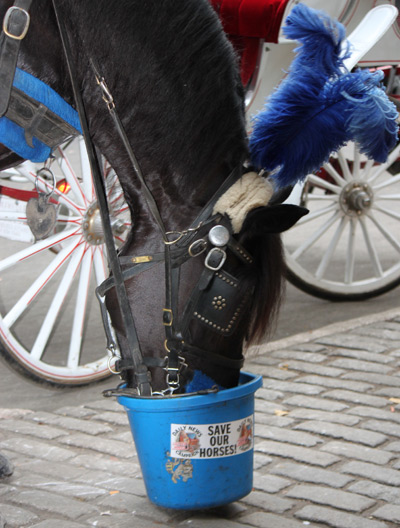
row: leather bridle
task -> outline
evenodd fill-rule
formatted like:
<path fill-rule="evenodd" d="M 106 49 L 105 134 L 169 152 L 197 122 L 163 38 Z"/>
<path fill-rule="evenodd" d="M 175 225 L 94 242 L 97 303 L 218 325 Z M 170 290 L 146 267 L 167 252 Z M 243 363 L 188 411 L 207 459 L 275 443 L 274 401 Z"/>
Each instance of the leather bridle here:
<path fill-rule="evenodd" d="M 156 203 L 143 175 L 115 107 L 113 96 L 94 62 L 90 60 L 92 69 L 106 106 L 132 165 L 136 177 L 139 181 L 149 209 L 159 229 L 164 245 L 164 252 L 141 256 L 117 256 L 104 186 L 104 181 L 96 149 L 91 139 L 84 103 L 78 86 L 75 65 L 73 61 L 69 35 L 59 10 L 57 0 L 52 0 L 68 68 L 88 154 L 101 216 L 111 275 L 95 290 L 100 303 L 107 340 L 107 347 L 112 355 L 118 354 L 105 301 L 107 293 L 113 288 L 116 292 L 130 355 L 116 359 L 114 372 L 120 374 L 124 380 L 131 371 L 139 396 L 152 396 L 150 367 L 160 367 L 166 371 L 167 388 L 161 395 L 173 395 L 180 387 L 180 375 L 188 357 L 201 358 L 221 368 L 239 370 L 243 364 L 243 358 L 233 359 L 190 345 L 190 321 L 195 320 L 216 333 L 227 336 L 234 332 L 250 300 L 252 291 L 244 292 L 239 280 L 224 270 L 227 253 L 231 253 L 245 265 L 252 264 L 252 258 L 233 236 L 231 224 L 226 216 L 212 213 L 215 203 L 243 174 L 242 163 L 234 169 L 199 214 L 188 229 L 178 233 L 167 233 Z M 165 302 L 162 321 L 165 331 L 165 358 L 143 357 L 124 282 L 161 262 L 165 264 Z M 14 5 L 8 10 L 4 19 L 0 59 L 0 115 L 5 115 L 8 110 L 12 91 L 12 85 L 20 43 L 29 28 L 29 10 L 32 0 L 15 0 Z M 198 257 L 201 253 L 205 255 L 204 268 L 197 283 L 192 292 L 180 317 L 178 313 L 179 284 L 181 266 L 190 259 Z M 225 316 L 227 305 L 230 309 L 230 317 L 225 321 Z"/>

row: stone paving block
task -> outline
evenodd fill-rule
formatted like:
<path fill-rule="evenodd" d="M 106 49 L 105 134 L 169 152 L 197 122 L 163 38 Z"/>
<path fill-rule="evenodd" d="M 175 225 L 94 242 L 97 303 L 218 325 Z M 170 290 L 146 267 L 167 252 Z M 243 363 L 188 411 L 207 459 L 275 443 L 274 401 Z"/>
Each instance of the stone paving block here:
<path fill-rule="evenodd" d="M 314 450 L 310 448 L 295 446 L 278 442 L 268 441 L 263 441 L 255 445 L 255 451 L 259 453 L 266 453 L 266 454 L 279 456 L 283 458 L 290 458 L 300 462 L 308 463 L 316 466 L 327 467 L 340 460 L 339 458 L 333 455 Z"/>
<path fill-rule="evenodd" d="M 136 476 L 140 474 L 140 467 L 136 458 L 133 460 L 120 460 L 116 457 L 111 455 L 105 455 L 98 453 L 85 453 L 74 458 L 69 461 L 70 465 L 77 466 L 76 470 L 81 474 L 86 472 L 81 468 L 86 468 L 92 470 L 96 470 L 117 475 Z"/>
<path fill-rule="evenodd" d="M 284 518 L 283 516 L 262 512 L 255 512 L 241 517 L 241 519 L 246 525 L 250 525 L 259 528 L 304 528 L 304 524 L 300 521 Z M 307 528 L 313 528 L 317 525 L 309 524 L 308 523 Z"/>
<path fill-rule="evenodd" d="M 264 388 L 270 388 L 268 389 L 278 390 L 286 392 L 298 394 L 313 395 L 317 395 L 323 392 L 324 388 L 319 386 L 299 382 L 281 381 L 269 379 L 264 379 L 263 384 Z"/>
<path fill-rule="evenodd" d="M 271 379 L 283 381 L 290 379 L 296 376 L 296 374 L 292 372 L 289 372 L 285 369 L 268 366 L 260 365 L 253 365 L 251 371 L 255 374 L 259 374 L 266 378 Z"/>
<path fill-rule="evenodd" d="M 26 409 L 10 408 L 12 409 L 4 408 L 0 408 L 0 420 L 16 419 L 27 415 L 28 414 L 32 413 L 33 411 Z"/>
<path fill-rule="evenodd" d="M 298 350 L 278 350 L 271 353 L 271 356 L 278 359 L 292 360 L 298 360 L 305 361 L 311 363 L 321 363 L 326 360 L 326 356 L 323 354 Z"/>
<path fill-rule="evenodd" d="M 129 426 L 129 421 L 126 412 L 122 413 L 118 412 L 102 412 L 104 413 L 99 413 L 94 416 L 93 415 L 93 420 L 105 422 L 115 425 Z"/>
<path fill-rule="evenodd" d="M 115 440 L 129 444 L 133 444 L 135 455 L 136 453 L 134 441 L 129 427 L 128 430 L 115 434 L 113 434 L 113 440 Z"/>
<path fill-rule="evenodd" d="M 98 411 L 111 411 L 116 412 L 125 413 L 122 406 L 115 400 L 117 399 L 111 398 L 102 397 L 97 400 L 91 401 L 93 402 L 88 402 L 84 404 L 84 408 L 86 408 Z"/>
<path fill-rule="evenodd" d="M 212 518 L 195 518 L 193 519 L 186 520 L 179 524 L 174 526 L 174 528 L 177 526 L 195 528 L 248 528 L 248 524 L 242 524 L 239 519 L 237 522 L 224 519 Z M 151 528 L 155 528 L 153 524 Z M 126 528 L 131 528 L 130 526 Z"/>
<path fill-rule="evenodd" d="M 284 397 L 284 393 L 280 391 L 276 391 L 263 388 L 259 388 L 257 392 L 257 397 L 264 400 L 270 401 L 274 401 L 278 399 L 282 399 Z"/>
<path fill-rule="evenodd" d="M 63 461 L 70 459 L 76 454 L 73 451 L 29 438 L 14 437 L 2 441 L 2 449 L 5 448 L 15 452 L 24 454 L 32 457 L 44 459 L 44 463 Z"/>
<path fill-rule="evenodd" d="M 365 446 L 355 445 L 354 443 L 334 441 L 331 441 L 321 447 L 321 450 L 337 455 L 373 463 L 375 464 L 384 465 L 389 463 L 395 456 L 394 454 L 381 449 L 371 448 Z"/>
<path fill-rule="evenodd" d="M 295 409 L 290 412 L 290 416 L 298 420 L 314 420 L 328 422 L 333 423 L 337 423 L 349 426 L 353 426 L 360 422 L 360 418 L 355 416 L 351 416 L 347 414 L 322 411 L 314 409 Z"/>
<path fill-rule="evenodd" d="M 84 433 L 77 433 L 59 438 L 58 441 L 67 445 L 108 454 L 116 456 L 120 458 L 131 458 L 133 455 L 133 445 L 118 441 L 108 438 L 92 436 Z"/>
<path fill-rule="evenodd" d="M 383 449 L 396 453 L 400 453 L 400 441 L 395 441 L 393 442 L 392 442 L 383 446 Z"/>
<path fill-rule="evenodd" d="M 395 406 L 389 400 L 389 398 L 400 398 L 400 386 L 399 388 L 390 386 L 386 387 L 383 387 L 375 390 L 374 393 L 376 395 L 383 396 L 387 396 L 388 400 L 388 405 Z"/>
<path fill-rule="evenodd" d="M 299 433 L 290 429 L 285 429 L 280 427 L 276 427 L 267 425 L 258 425 L 255 431 L 256 436 L 259 437 L 277 441 L 290 443 L 307 447 L 311 447 L 316 445 L 322 442 L 322 440 L 315 436 L 304 433 Z"/>
<path fill-rule="evenodd" d="M 49 519 L 44 521 L 37 524 L 32 525 L 30 528 L 56 528 L 54 527 L 58 526 L 61 528 L 87 528 L 87 524 L 82 524 L 63 520 L 62 523 L 62 527 L 59 519 Z"/>
<path fill-rule="evenodd" d="M 334 356 L 337 357 L 342 357 L 351 358 L 368 362 L 374 362 L 382 364 L 389 364 L 394 363 L 395 359 L 389 355 L 370 352 L 363 350 L 351 349 L 337 348 L 333 348 L 328 350 L 327 356 L 330 357 Z"/>
<path fill-rule="evenodd" d="M 375 420 L 369 420 L 361 424 L 362 428 L 372 431 L 380 431 L 385 434 L 392 436 L 400 437 L 400 425 L 392 422 L 387 421 Z"/>
<path fill-rule="evenodd" d="M 245 363 L 246 367 L 245 368 L 252 372 L 252 366 L 256 364 L 271 366 L 275 366 L 279 363 L 279 359 L 272 357 L 272 353 L 271 355 L 261 355 L 255 356 L 250 358 L 250 357 L 245 358 Z"/>
<path fill-rule="evenodd" d="M 361 429 L 327 422 L 311 421 L 306 421 L 294 426 L 293 429 L 305 431 L 318 434 L 325 436 L 331 436 L 335 438 L 339 438 L 353 442 L 362 444 L 373 447 L 376 447 L 388 440 L 386 436 L 382 434 L 374 432 L 367 432 Z"/>
<path fill-rule="evenodd" d="M 298 481 L 321 485 L 322 484 L 336 488 L 342 488 L 355 479 L 353 477 L 339 473 L 335 471 L 318 468 L 310 465 L 306 465 L 289 462 L 280 462 L 267 470 L 271 473 L 294 479 Z"/>
<path fill-rule="evenodd" d="M 343 370 L 352 370 L 370 372 L 381 374 L 388 374 L 393 372 L 393 367 L 374 362 L 369 361 L 365 361 L 354 359 L 345 358 L 341 358 L 333 361 L 331 364 L 333 366 Z"/>
<path fill-rule="evenodd" d="M 380 374 L 364 372 L 359 372 L 355 371 L 346 374 L 342 376 L 342 379 L 361 381 L 374 384 L 381 385 L 396 387 L 400 387 L 400 378 L 395 376 L 391 376 Z"/>
<path fill-rule="evenodd" d="M 338 389 L 336 390 L 328 391 L 321 396 L 328 399 L 344 401 L 355 404 L 361 404 L 369 406 L 382 407 L 387 407 L 387 401 L 385 398 L 351 391 L 347 390 L 342 390 Z"/>
<path fill-rule="evenodd" d="M 61 496 L 50 492 L 39 490 L 25 490 L 13 493 L 9 501 L 19 506 L 25 506 L 29 508 L 34 506 L 34 510 L 43 512 L 48 515 L 59 514 L 71 520 L 75 520 L 84 515 L 89 515 L 98 512 L 98 508 L 91 503 L 73 498 Z"/>
<path fill-rule="evenodd" d="M 346 411 L 350 414 L 360 416 L 360 417 L 375 418 L 379 420 L 386 420 L 394 422 L 400 424 L 400 413 L 392 412 L 388 410 L 384 410 L 381 408 L 377 409 L 373 407 L 361 406 L 357 406 Z"/>
<path fill-rule="evenodd" d="M 368 337 L 363 337 L 358 335 L 346 334 L 337 334 L 334 335 L 323 337 L 316 340 L 316 342 L 325 345 L 334 347 L 351 348 L 364 350 L 376 353 L 380 353 L 385 351 L 387 347 L 384 345 L 380 339 L 375 339 Z"/>
<path fill-rule="evenodd" d="M 261 454 L 255 453 L 254 456 L 254 461 L 253 466 L 255 471 L 262 468 L 266 466 L 272 462 L 273 460 L 271 457 L 265 456 Z"/>
<path fill-rule="evenodd" d="M 379 508 L 372 513 L 373 517 L 383 520 L 388 521 L 397 525 L 400 525 L 400 506 L 398 505 L 387 504 Z"/>
<path fill-rule="evenodd" d="M 343 403 L 332 401 L 325 400 L 321 398 L 317 398 L 299 395 L 287 398 L 283 403 L 286 405 L 286 409 L 290 406 L 302 407 L 313 409 L 321 410 L 331 412 L 339 412 L 344 410 L 348 408 L 349 406 Z"/>
<path fill-rule="evenodd" d="M 319 486 L 315 486 L 303 484 L 299 484 L 287 491 L 286 496 L 292 498 L 314 502 L 322 505 L 352 512 L 358 512 L 360 513 L 374 505 L 376 501 L 361 495 L 340 490 Z"/>
<path fill-rule="evenodd" d="M 271 495 L 260 491 L 254 491 L 242 499 L 241 498 L 241 503 L 249 504 L 263 510 L 268 511 L 274 513 L 281 514 L 291 509 L 295 504 L 295 502 L 275 495 Z"/>
<path fill-rule="evenodd" d="M 290 371 L 293 370 L 323 376 L 338 377 L 346 371 L 340 368 L 334 368 L 330 366 L 319 365 L 317 364 L 309 363 L 305 361 L 295 360 L 289 360 L 285 363 Z"/>
<path fill-rule="evenodd" d="M 271 403 L 261 399 L 257 398 L 257 394 L 256 392 L 255 405 L 255 409 L 256 413 L 258 412 L 273 415 L 278 411 L 288 410 L 287 409 L 282 403 L 278 402 Z"/>
<path fill-rule="evenodd" d="M 258 472 L 254 472 L 253 487 L 266 493 L 276 493 L 287 487 L 293 483 L 290 480 L 273 475 L 268 474 L 264 475 Z"/>
<path fill-rule="evenodd" d="M 389 528 L 386 524 L 379 521 L 372 520 L 361 517 L 354 514 L 346 513 L 320 506 L 308 505 L 295 513 L 294 515 L 299 518 L 307 521 L 327 524 L 329 526 L 333 528 Z"/>
<path fill-rule="evenodd" d="M 21 420 L 2 420 L 0 423 L 0 429 L 13 432 L 17 434 L 32 436 L 43 439 L 48 440 L 52 440 L 63 435 L 65 435 L 65 431 L 56 428 L 38 424 L 34 423 L 25 422 Z"/>
<path fill-rule="evenodd" d="M 39 519 L 38 515 L 26 509 L 24 509 L 14 506 L 9 505 L 11 504 L 0 503 L 0 527 L 1 525 L 1 519 L 3 519 L 4 526 L 8 528 L 20 528 L 29 524 L 29 525 Z"/>
<path fill-rule="evenodd" d="M 81 432 L 94 435 L 104 434 L 113 432 L 113 429 L 107 425 L 97 423 L 88 419 L 82 419 L 61 415 L 45 412 L 35 412 L 35 413 L 27 416 L 26 419 L 45 424 L 55 425 L 68 430 Z"/>
<path fill-rule="evenodd" d="M 261 413 L 256 413 L 255 418 L 256 428 L 256 432 L 259 424 L 269 425 L 277 427 L 283 427 L 281 428 L 288 427 L 296 421 L 291 418 L 287 416 L 268 415 Z"/>
<path fill-rule="evenodd" d="M 395 330 L 384 326 L 379 326 L 372 327 L 367 326 L 363 327 L 359 327 L 353 332 L 359 335 L 373 337 L 379 339 L 392 341 L 399 342 L 400 340 L 400 329 Z"/>
<path fill-rule="evenodd" d="M 97 414 L 95 410 L 86 408 L 83 405 L 79 406 L 67 406 L 57 409 L 53 413 L 65 416 L 69 416 L 83 419 Z"/>
<path fill-rule="evenodd" d="M 307 376 L 303 376 L 301 379 L 302 383 L 308 383 L 325 387 L 343 389 L 349 390 L 357 392 L 365 392 L 373 389 L 373 385 L 356 381 L 344 380 L 340 378 L 335 378 L 312 375 Z"/>
<path fill-rule="evenodd" d="M 396 504 L 400 505 L 400 496 L 398 487 L 384 485 L 371 481 L 366 480 L 362 480 L 353 483 L 348 487 L 348 491 L 368 496 L 373 498 L 377 500 L 382 500 L 389 503 Z"/>
<path fill-rule="evenodd" d="M 355 461 L 351 461 L 344 465 L 340 468 L 341 472 L 365 478 L 377 482 L 394 486 L 400 486 L 400 471 L 394 470 L 396 469 L 382 467 L 375 464 Z"/>

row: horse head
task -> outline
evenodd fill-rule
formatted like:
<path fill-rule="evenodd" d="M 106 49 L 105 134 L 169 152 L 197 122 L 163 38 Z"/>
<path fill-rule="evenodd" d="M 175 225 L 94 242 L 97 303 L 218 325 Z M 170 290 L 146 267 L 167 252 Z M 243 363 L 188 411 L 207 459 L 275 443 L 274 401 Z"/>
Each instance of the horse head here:
<path fill-rule="evenodd" d="M 202 385 L 234 386 L 238 380 L 244 342 L 259 339 L 272 323 L 281 296 L 283 260 L 279 233 L 292 225 L 305 211 L 279 203 L 281 199 L 258 175 L 248 177 L 243 165 L 248 157 L 243 95 L 235 54 L 223 32 L 219 20 L 206 0 L 169 0 L 161 2 L 121 1 L 112 5 L 106 0 L 54 0 L 69 37 L 71 52 L 93 142 L 118 175 L 132 217 L 132 228 L 119 256 L 126 271 L 132 262 L 152 262 L 137 273 L 127 274 L 126 286 L 142 353 L 151 371 L 153 392 L 166 389 L 164 357 L 173 349 L 177 349 L 179 360 L 179 391 L 196 390 Z M 31 28 L 22 44 L 17 66 L 47 83 L 73 105 L 73 94 L 51 0 L 37 0 L 31 5 Z M 116 109 L 168 234 L 165 240 L 143 193 L 143 186 L 136 176 L 96 79 L 96 71 L 104 78 Z M 129 363 L 130 349 L 113 285 L 104 294 L 124 362 L 123 378 L 133 386 L 132 367 Z M 238 192 L 244 179 L 253 179 L 266 198 L 251 203 L 244 212 L 222 203 L 230 191 L 223 186 L 228 179 Z M 173 310 L 165 308 L 165 272 L 164 259 L 166 244 L 171 257 L 173 291 Z M 13 4 L 10 0 L 1 0 L 0 17 Z"/>

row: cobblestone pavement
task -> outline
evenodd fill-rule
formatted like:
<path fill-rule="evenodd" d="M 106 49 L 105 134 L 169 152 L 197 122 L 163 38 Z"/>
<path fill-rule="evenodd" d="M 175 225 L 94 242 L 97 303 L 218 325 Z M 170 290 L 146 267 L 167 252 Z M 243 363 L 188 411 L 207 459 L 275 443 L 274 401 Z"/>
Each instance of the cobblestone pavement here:
<path fill-rule="evenodd" d="M 15 466 L 14 475 L 0 484 L 0 528 L 83 528 L 93 526 L 100 528 L 155 527 L 169 526 L 178 527 L 237 528 L 241 527 L 278 528 L 329 527 L 340 528 L 387 528 L 400 525 L 400 315 L 386 320 L 370 322 L 341 333 L 337 332 L 264 353 L 247 361 L 246 370 L 263 375 L 264 385 L 256 394 L 255 468 L 253 492 L 242 500 L 228 506 L 204 512 L 187 512 L 167 510 L 153 506 L 147 498 L 125 413 L 117 403 L 101 397 L 82 406 L 64 407 L 53 413 L 0 408 L 0 450 L 12 460 Z"/>

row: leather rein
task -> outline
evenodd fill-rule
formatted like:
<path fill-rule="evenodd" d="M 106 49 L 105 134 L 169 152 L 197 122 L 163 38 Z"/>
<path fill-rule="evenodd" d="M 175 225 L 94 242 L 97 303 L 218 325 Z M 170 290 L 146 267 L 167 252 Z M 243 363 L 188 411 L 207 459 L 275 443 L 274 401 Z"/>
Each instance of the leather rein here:
<path fill-rule="evenodd" d="M 242 164 L 235 168 L 188 228 L 181 232 L 167 232 L 156 203 L 144 177 L 117 112 L 112 94 L 94 62 L 90 60 L 91 66 L 105 104 L 131 163 L 135 175 L 139 181 L 149 209 L 159 229 L 164 245 L 164 252 L 138 257 L 119 257 L 115 246 L 101 167 L 96 149 L 91 139 L 84 103 L 78 85 L 75 65 L 73 61 L 70 39 L 59 10 L 57 0 L 52 1 L 72 85 L 76 107 L 80 119 L 101 216 L 111 275 L 97 288 L 96 294 L 99 301 L 111 359 L 116 357 L 115 370 L 109 370 L 125 379 L 128 371 L 132 371 L 138 396 L 149 396 L 153 395 L 172 396 L 180 387 L 180 373 L 186 366 L 186 356 L 203 359 L 222 368 L 241 369 L 244 359 L 233 359 L 188 344 L 189 324 L 192 319 L 200 320 L 205 326 L 221 335 L 230 335 L 234 330 L 252 292 L 248 293 L 226 322 L 219 312 L 229 304 L 234 304 L 241 282 L 223 269 L 229 250 L 245 265 L 252 264 L 252 258 L 233 236 L 231 223 L 225 215 L 212 213 L 216 202 L 242 175 Z M 162 321 L 165 331 L 165 358 L 143 357 L 125 285 L 125 281 L 161 262 L 165 264 L 165 301 Z M 29 9 L 33 0 L 15 0 L 14 5 L 9 8 L 4 18 L 0 50 L 0 115 L 7 115 L 11 98 L 12 86 L 20 44 L 29 28 Z M 180 270 L 183 263 L 204 253 L 206 255 L 201 276 L 185 306 L 182 317 L 178 318 L 178 301 Z M 127 357 L 119 357 L 105 303 L 105 297 L 110 288 L 115 288 L 130 353 Z M 149 367 L 160 367 L 166 371 L 167 389 L 158 394 L 152 391 Z"/>

